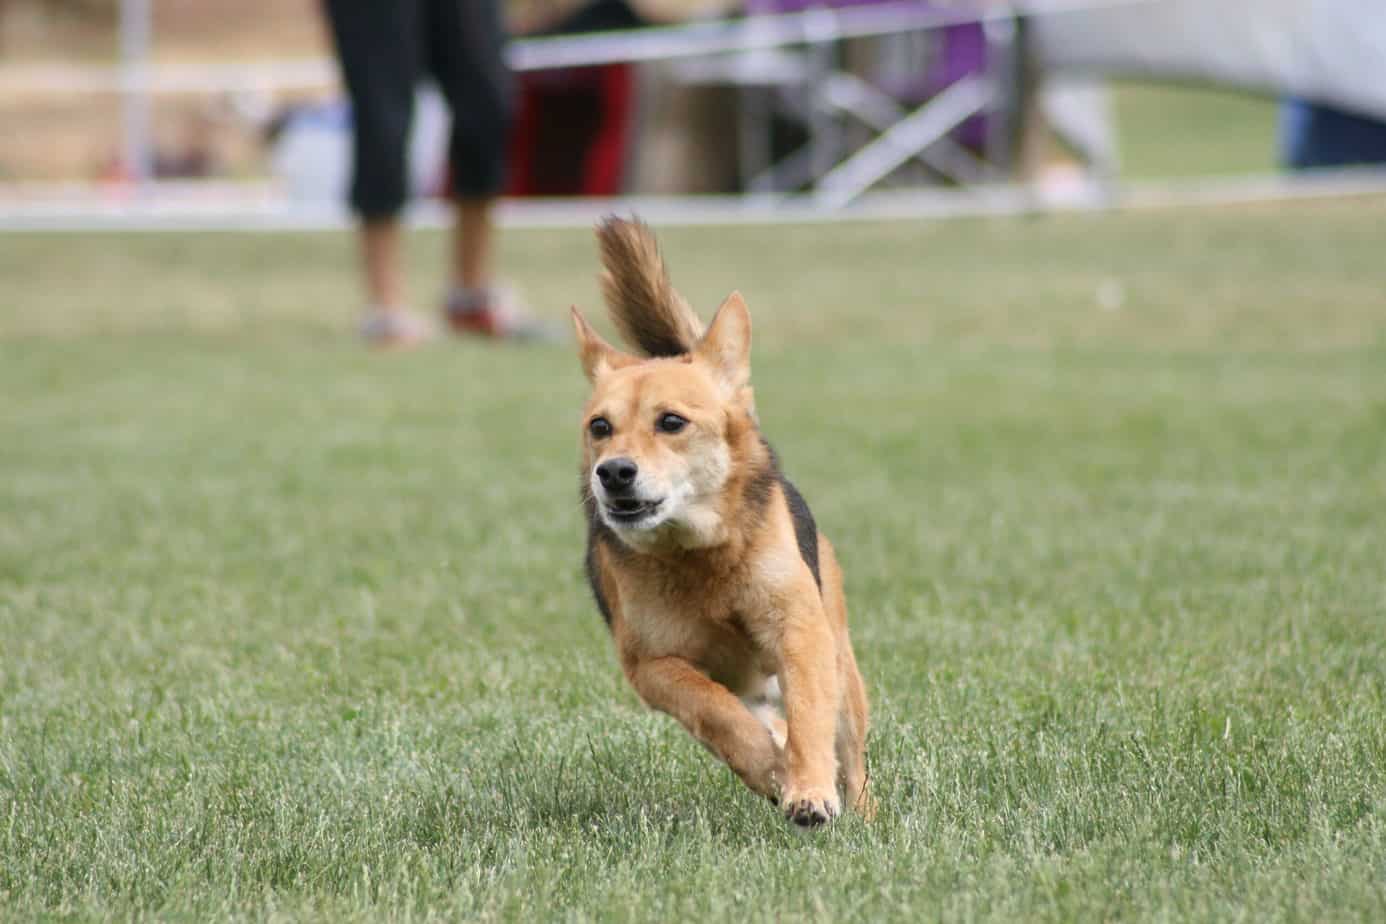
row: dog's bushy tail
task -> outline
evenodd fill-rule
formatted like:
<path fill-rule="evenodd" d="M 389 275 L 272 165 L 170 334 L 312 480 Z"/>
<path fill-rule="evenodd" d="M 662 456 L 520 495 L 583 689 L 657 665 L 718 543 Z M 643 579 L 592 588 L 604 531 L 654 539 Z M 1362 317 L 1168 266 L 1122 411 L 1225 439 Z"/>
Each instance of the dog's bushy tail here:
<path fill-rule="evenodd" d="M 610 315 L 622 338 L 631 346 L 652 357 L 675 356 L 690 352 L 703 333 L 703 325 L 686 301 L 672 286 L 653 233 L 643 222 L 612 217 L 602 222 L 597 231 L 603 266 L 601 284 Z"/>

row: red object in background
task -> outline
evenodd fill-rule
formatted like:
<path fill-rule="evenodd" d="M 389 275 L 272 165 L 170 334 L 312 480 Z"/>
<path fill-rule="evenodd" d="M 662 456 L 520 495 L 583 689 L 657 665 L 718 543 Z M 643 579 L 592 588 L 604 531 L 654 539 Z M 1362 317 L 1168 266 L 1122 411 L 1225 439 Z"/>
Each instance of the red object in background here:
<path fill-rule="evenodd" d="M 621 192 L 635 108 L 635 75 L 631 64 L 614 64 L 602 66 L 527 73 L 520 75 L 519 111 L 509 144 L 509 179 L 507 193 L 513 196 L 614 196 Z"/>

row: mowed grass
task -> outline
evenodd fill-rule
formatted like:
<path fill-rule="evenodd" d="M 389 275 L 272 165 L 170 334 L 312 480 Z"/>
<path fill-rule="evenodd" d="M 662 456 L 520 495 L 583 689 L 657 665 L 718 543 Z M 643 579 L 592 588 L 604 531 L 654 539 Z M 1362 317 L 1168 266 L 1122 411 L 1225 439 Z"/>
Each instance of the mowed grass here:
<path fill-rule="evenodd" d="M 869 756 L 882 814 L 804 836 L 747 793 L 672 721 L 644 710 L 626 687 L 581 576 L 575 452 L 584 384 L 569 350 L 444 343 L 411 355 L 367 355 L 349 336 L 357 302 L 347 236 L 4 236 L 0 255 L 0 917 L 334 920 L 1382 920 L 1386 911 L 1386 200 L 1328 204 L 962 223 L 672 230 L 663 236 L 676 279 L 705 311 L 738 286 L 756 314 L 755 380 L 762 421 L 845 563 L 855 643 L 876 711 Z M 515 232 L 505 236 L 505 267 L 547 316 L 596 303 L 592 240 L 583 232 Z M 434 291 L 443 239 L 414 238 L 417 292 Z"/>

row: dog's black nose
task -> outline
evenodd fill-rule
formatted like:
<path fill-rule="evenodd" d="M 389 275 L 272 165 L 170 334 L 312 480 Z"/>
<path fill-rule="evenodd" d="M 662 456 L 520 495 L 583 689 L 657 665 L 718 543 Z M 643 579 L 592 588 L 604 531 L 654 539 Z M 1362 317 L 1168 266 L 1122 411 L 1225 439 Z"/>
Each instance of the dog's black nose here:
<path fill-rule="evenodd" d="M 596 473 L 603 487 L 607 490 L 613 492 L 621 492 L 628 491 L 633 485 L 638 473 L 638 467 L 633 460 L 623 457 L 618 457 L 601 463 L 596 468 Z"/>

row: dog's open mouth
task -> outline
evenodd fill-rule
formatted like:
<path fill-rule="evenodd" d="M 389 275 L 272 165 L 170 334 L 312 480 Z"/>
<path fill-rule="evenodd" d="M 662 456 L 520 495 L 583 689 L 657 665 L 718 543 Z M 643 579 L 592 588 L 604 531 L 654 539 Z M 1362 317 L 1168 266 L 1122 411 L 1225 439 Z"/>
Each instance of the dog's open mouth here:
<path fill-rule="evenodd" d="M 610 499 L 605 504 L 607 516 L 613 521 L 621 523 L 636 523 L 654 514 L 662 503 L 660 500 L 650 501 L 633 498 Z"/>

